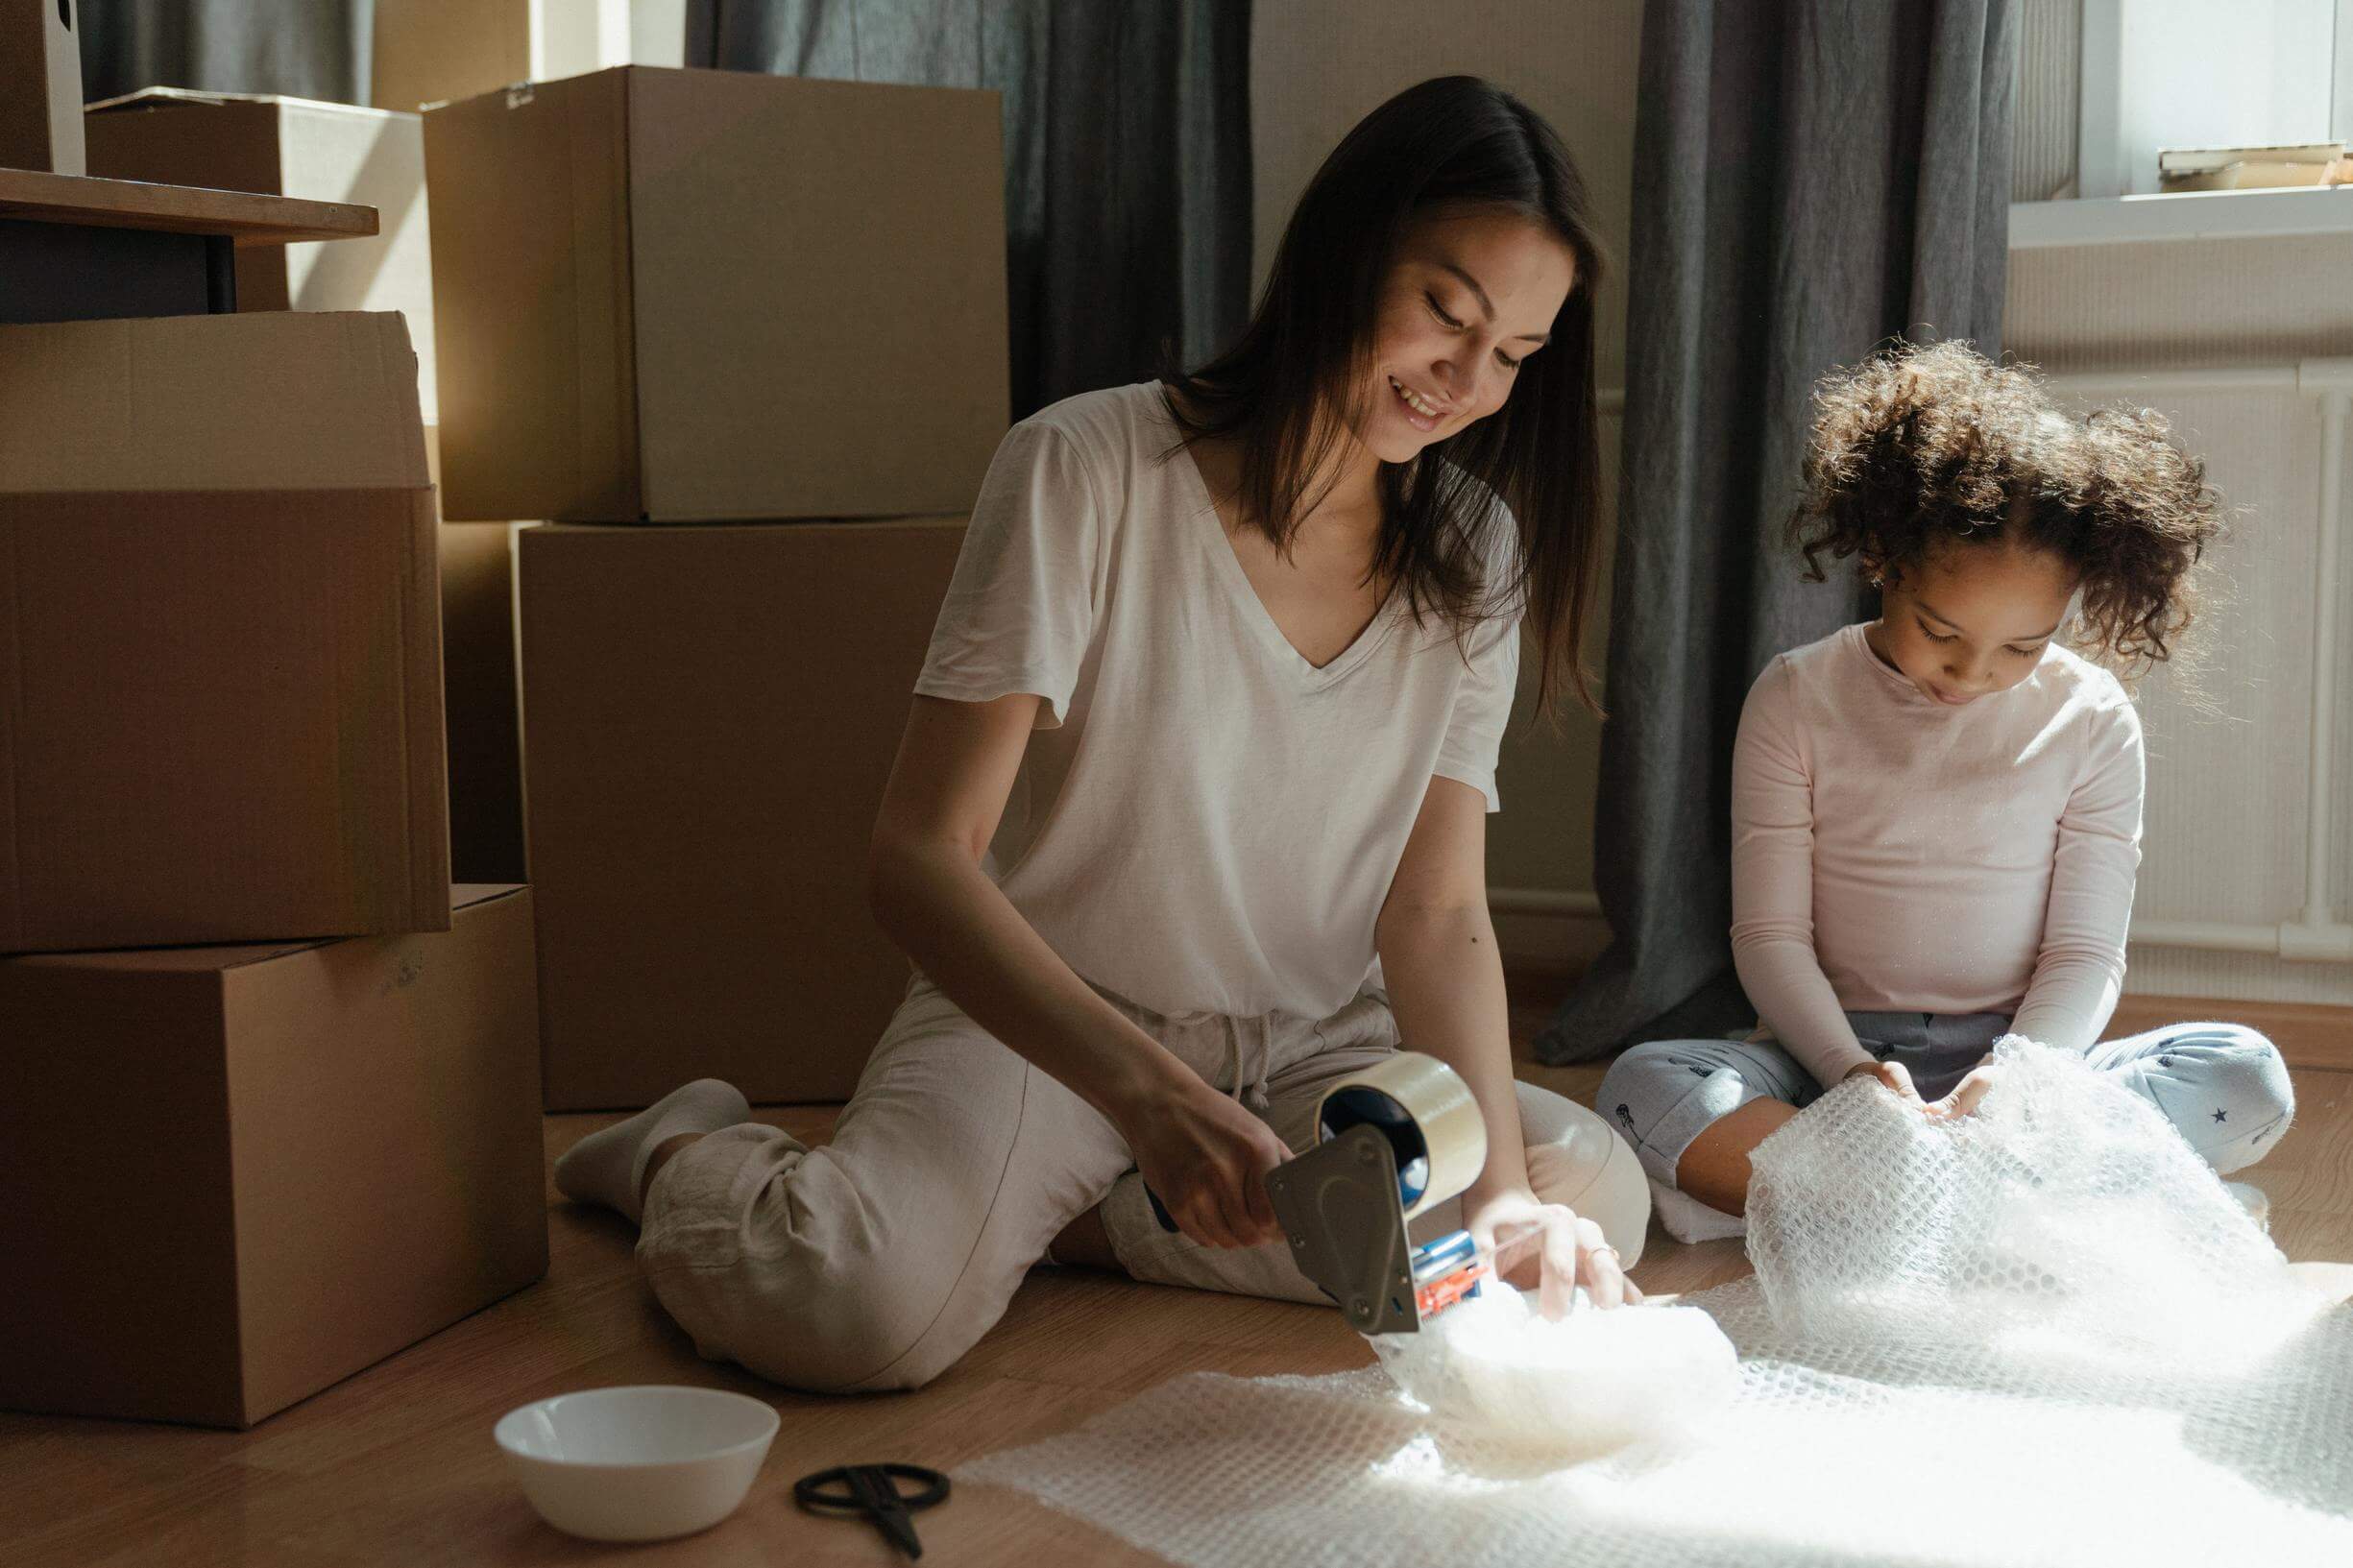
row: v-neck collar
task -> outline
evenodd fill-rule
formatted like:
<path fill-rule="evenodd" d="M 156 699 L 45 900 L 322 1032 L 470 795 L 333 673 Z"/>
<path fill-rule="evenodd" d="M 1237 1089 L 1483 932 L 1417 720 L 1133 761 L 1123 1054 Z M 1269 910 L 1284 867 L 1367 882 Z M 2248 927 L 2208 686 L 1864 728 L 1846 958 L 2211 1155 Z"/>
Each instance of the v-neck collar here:
<path fill-rule="evenodd" d="M 1311 662 L 1281 629 L 1249 578 L 1223 524 L 1211 492 L 1189 445 L 1179 444 L 1170 460 L 1179 466 L 1195 504 L 1190 507 L 1212 571 L 1239 603 L 1240 613 L 1272 657 L 1291 669 L 1303 684 L 1315 689 L 1334 684 L 1367 660 L 1392 635 L 1401 595 L 1393 584 L 1373 615 L 1346 648 L 1322 666 Z M 1169 406 L 1166 388 L 1154 382 L 1152 389 L 1159 416 L 1179 437 L 1183 433 Z"/>

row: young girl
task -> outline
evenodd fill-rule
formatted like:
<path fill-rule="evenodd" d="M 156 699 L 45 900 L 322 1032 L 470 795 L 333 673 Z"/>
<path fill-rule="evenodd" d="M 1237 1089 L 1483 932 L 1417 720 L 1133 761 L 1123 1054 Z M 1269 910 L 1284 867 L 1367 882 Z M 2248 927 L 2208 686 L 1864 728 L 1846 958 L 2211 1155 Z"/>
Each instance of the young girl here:
<path fill-rule="evenodd" d="M 1574 1284 L 1615 1303 L 1647 1223 L 1648 1196 L 1632 1151 L 1592 1112 L 1513 1081 L 1503 981 L 1484 896 L 1484 820 L 1516 678 L 1522 607 L 1542 659 L 1541 696 L 1573 672 L 1596 513 L 1592 299 L 1600 262 L 1583 182 L 1552 130 L 1513 97 L 1483 81 L 1451 77 L 1403 92 L 1349 133 L 1300 198 L 1254 319 L 1234 350 L 1195 374 L 1073 398 L 1020 423 L 999 448 L 941 611 L 872 845 L 874 913 L 920 970 L 824 1148 L 752 1122 L 738 1093 L 708 1079 L 584 1142 L 557 1167 L 563 1192 L 643 1219 L 639 1257 L 658 1298 L 706 1353 L 804 1389 L 866 1390 L 918 1387 L 956 1362 L 994 1322 L 1040 1258 L 1114 1266 L 1138 1278 L 1320 1302 L 1275 1226 L 1261 1177 L 1307 1143 L 1320 1091 L 1406 1043 L 1455 1067 L 1485 1112 L 1486 1170 L 1432 1226 L 1465 1226 L 1556 1314 Z M 1169 1234 L 1152 1217 L 1147 1183 L 1181 1227 Z"/>
<path fill-rule="evenodd" d="M 2119 996 L 2139 852 L 2144 775 L 2140 720 L 2117 677 L 2062 644 L 2063 634 L 2128 670 L 2164 659 L 2190 618 L 2188 581 L 2221 516 L 2219 500 L 2154 414 L 2105 411 L 2077 422 L 2056 412 L 2026 372 L 1996 367 L 1962 345 L 1897 349 L 1825 385 L 1792 534 L 1820 582 L 1820 555 L 1854 559 L 1882 595 L 1881 616 L 1774 659 L 1755 685 L 1743 713 L 1733 768 L 1734 958 L 1761 1027 L 1745 1040 L 1666 1040 L 1629 1049 L 1606 1074 L 1598 1101 L 1635 1142 L 1670 1230 L 1687 1240 L 1739 1231 L 1754 1147 L 1830 1087 L 1860 1073 L 1937 1115 L 1966 1114 L 1991 1080 L 1982 1059 L 2005 1033 L 2080 1053 L 2152 1102 L 2219 1171 L 2249 1165 L 2276 1143 L 2292 1114 L 2291 1082 L 2273 1046 L 2238 1025 L 2190 1024 L 2099 1044 Z"/>

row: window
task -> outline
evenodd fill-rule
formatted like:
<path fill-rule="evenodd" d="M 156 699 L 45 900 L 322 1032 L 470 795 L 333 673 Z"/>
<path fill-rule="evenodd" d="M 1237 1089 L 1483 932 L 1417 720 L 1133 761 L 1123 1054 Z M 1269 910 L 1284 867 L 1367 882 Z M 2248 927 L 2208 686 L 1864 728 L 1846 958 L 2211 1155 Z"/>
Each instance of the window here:
<path fill-rule="evenodd" d="M 2081 0 L 2081 62 L 2076 194 L 2089 199 L 2157 191 L 2159 149 L 2353 141 L 2353 0 Z"/>

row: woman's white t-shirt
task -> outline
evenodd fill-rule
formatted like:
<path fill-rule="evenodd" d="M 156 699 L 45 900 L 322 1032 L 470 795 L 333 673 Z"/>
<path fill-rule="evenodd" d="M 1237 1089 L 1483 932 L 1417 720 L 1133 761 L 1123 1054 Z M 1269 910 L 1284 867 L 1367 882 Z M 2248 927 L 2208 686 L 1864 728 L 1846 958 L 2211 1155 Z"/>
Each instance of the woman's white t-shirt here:
<path fill-rule="evenodd" d="M 1516 691 L 1517 614 L 1483 619 L 1464 644 L 1435 613 L 1417 621 L 1395 591 L 1351 646 L 1320 668 L 1293 648 L 1251 588 L 1157 383 L 1145 383 L 1070 398 L 1015 425 L 994 456 L 915 691 L 968 702 L 1031 692 L 1044 700 L 989 867 L 1007 898 L 1081 977 L 1158 1013 L 1330 1015 L 1361 990 L 1375 960 L 1374 924 L 1432 777 L 1455 779 L 1479 790 L 1495 810 L 1494 762 Z M 1492 592 L 1509 585 L 1518 541 L 1509 511 L 1495 501 L 1479 524 Z"/>

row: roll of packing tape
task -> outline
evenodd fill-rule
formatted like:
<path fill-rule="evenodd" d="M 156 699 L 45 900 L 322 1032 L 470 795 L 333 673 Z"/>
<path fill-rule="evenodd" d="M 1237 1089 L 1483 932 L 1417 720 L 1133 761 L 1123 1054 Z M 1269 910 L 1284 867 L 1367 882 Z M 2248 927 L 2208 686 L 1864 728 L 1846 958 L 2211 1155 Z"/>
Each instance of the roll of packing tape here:
<path fill-rule="evenodd" d="M 1371 1123 L 1387 1136 L 1396 1153 L 1402 1210 L 1408 1219 L 1462 1193 L 1481 1173 L 1488 1151 L 1484 1119 L 1466 1082 L 1445 1064 L 1424 1053 L 1399 1050 L 1373 1067 L 1341 1079 L 1323 1095 L 1317 1112 L 1319 1141 L 1327 1141 L 1359 1124 Z"/>

